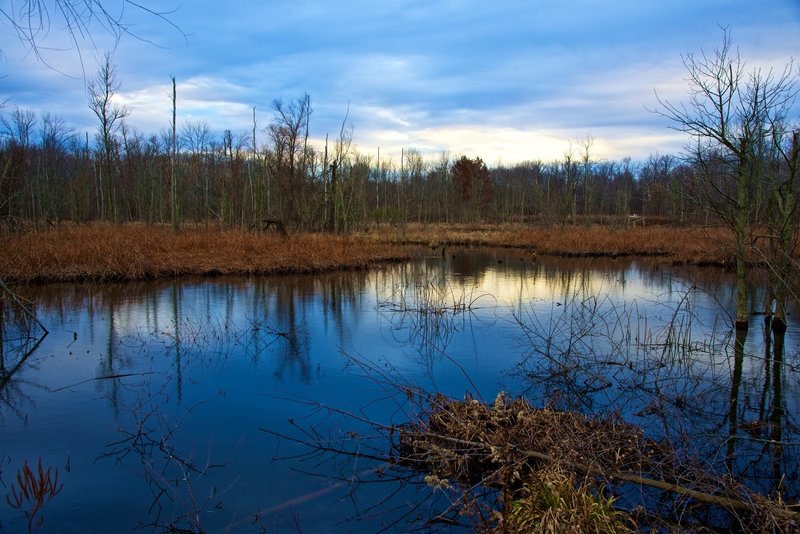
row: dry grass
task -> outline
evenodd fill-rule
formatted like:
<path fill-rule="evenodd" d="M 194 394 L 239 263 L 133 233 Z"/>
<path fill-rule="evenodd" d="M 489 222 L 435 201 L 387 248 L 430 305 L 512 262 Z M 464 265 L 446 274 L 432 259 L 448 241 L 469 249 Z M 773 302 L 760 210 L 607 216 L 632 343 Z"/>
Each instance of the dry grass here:
<path fill-rule="evenodd" d="M 731 233 L 722 228 L 571 226 L 538 227 L 515 225 L 407 225 L 403 231 L 395 227 L 385 226 L 348 237 L 308 233 L 286 237 L 238 230 L 195 228 L 173 235 L 168 228 L 133 224 L 122 225 L 100 224 L 85 226 L 65 224 L 57 228 L 0 236 L 0 278 L 10 282 L 32 282 L 94 280 L 144 280 L 187 275 L 301 273 L 360 268 L 376 263 L 409 258 L 415 251 L 414 246 L 429 246 L 440 250 L 442 245 L 489 246 L 522 248 L 533 254 L 567 256 L 650 256 L 672 263 L 732 265 Z"/>
<path fill-rule="evenodd" d="M 620 534 L 637 532 L 637 526 L 632 517 L 614 508 L 614 498 L 605 496 L 602 491 L 597 491 L 592 482 L 587 480 L 579 483 L 574 474 L 564 470 L 559 465 L 549 465 L 530 475 L 530 480 L 525 483 L 518 499 L 511 503 L 499 530 L 510 534 L 535 532 L 545 534 Z"/>
<path fill-rule="evenodd" d="M 391 228 L 383 228 L 362 236 L 371 241 L 439 247 L 443 244 L 473 246 L 493 246 L 523 248 L 537 254 L 567 256 L 643 256 L 660 257 L 671 263 L 684 263 L 730 265 L 733 257 L 733 241 L 729 230 L 720 227 L 704 228 L 685 228 L 661 226 L 642 227 L 598 226 L 561 226 L 539 227 L 516 225 L 427 225 L 408 225 L 403 233 Z"/>
<path fill-rule="evenodd" d="M 173 235 L 168 228 L 134 224 L 121 226 L 107 225 L 76 226 L 68 225 L 46 231 L 0 236 L 0 278 L 10 282 L 36 282 L 90 280 L 141 280 L 188 275 L 243 274 L 258 273 L 307 273 L 343 269 L 358 269 L 376 263 L 407 258 L 410 254 L 398 245 L 376 243 L 345 237 L 316 234 L 299 234 L 286 238 L 271 234 L 250 233 L 241 230 L 192 229 Z"/>

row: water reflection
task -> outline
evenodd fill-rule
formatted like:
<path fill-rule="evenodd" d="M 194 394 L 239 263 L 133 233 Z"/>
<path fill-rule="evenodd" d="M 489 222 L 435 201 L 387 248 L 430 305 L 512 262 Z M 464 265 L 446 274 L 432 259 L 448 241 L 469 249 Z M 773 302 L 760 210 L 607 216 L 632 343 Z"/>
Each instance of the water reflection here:
<path fill-rule="evenodd" d="M 516 372 L 531 383 L 527 393 L 536 400 L 559 408 L 600 415 L 613 412 L 644 427 L 650 436 L 670 443 L 712 472 L 733 474 L 760 492 L 773 495 L 779 490 L 783 499 L 797 499 L 798 455 L 797 396 L 785 397 L 785 387 L 797 387 L 797 344 L 791 344 L 792 354 L 787 357 L 785 336 L 767 329 L 759 333 L 760 321 L 755 317 L 749 337 L 746 331 L 731 331 L 729 317 L 717 308 L 730 293 L 726 284 L 714 284 L 697 276 L 671 277 L 656 292 L 637 291 L 635 299 L 619 297 L 628 285 L 598 287 L 596 276 L 589 289 L 582 279 L 588 274 L 574 271 L 578 278 L 562 277 L 561 290 L 544 306 L 533 305 L 516 317 L 530 349 L 516 367 Z M 660 275 L 651 271 L 652 279 L 641 278 L 642 287 Z"/>
<path fill-rule="evenodd" d="M 39 347 L 45 338 L 48 332 L 41 327 L 35 319 L 32 311 L 11 299 L 7 301 L 4 297 L 0 302 L 0 419 L 7 411 L 24 420 L 25 414 L 25 409 L 33 404 L 33 398 L 26 393 L 23 383 L 30 387 L 37 387 L 36 383 L 25 379 L 23 371 L 27 365 L 33 371 L 34 363 L 29 361 L 32 355 Z"/>
<path fill-rule="evenodd" d="M 766 492 L 781 490 L 787 499 L 798 496 L 798 404 L 797 331 L 793 324 L 784 338 L 759 333 L 757 317 L 747 338 L 734 336 L 725 309 L 732 309 L 732 280 L 718 271 L 671 268 L 628 261 L 533 260 L 518 251 L 449 250 L 447 254 L 373 271 L 323 275 L 168 281 L 143 284 L 74 285 L 22 288 L 51 332 L 45 340 L 19 342 L 17 319 L 4 310 L 0 351 L 0 431 L 4 437 L 0 452 L 14 466 L 43 455 L 51 466 L 69 461 L 73 471 L 64 481 L 64 491 L 45 509 L 46 525 L 59 525 L 62 532 L 94 530 L 125 531 L 137 525 L 194 527 L 195 515 L 209 531 L 250 524 L 242 518 L 259 518 L 253 529 L 291 530 L 297 525 L 315 531 L 370 530 L 387 516 L 362 512 L 385 497 L 374 492 L 356 492 L 346 506 L 336 500 L 348 493 L 353 464 L 304 464 L 299 461 L 272 461 L 273 456 L 301 458 L 305 451 L 258 430 L 265 427 L 279 434 L 303 428 L 328 442 L 364 443 L 352 437 L 364 432 L 352 418 L 338 417 L 324 406 L 390 425 L 406 419 L 381 377 L 462 398 L 466 391 L 477 398 L 493 399 L 499 390 L 525 395 L 535 404 L 596 414 L 616 413 L 719 470 L 726 469 Z M 11 530 L 22 523 L 8 510 L 1 510 L 0 522 Z M 431 496 L 414 492 L 396 497 L 402 502 Z M 385 509 L 398 510 L 391 499 Z"/>

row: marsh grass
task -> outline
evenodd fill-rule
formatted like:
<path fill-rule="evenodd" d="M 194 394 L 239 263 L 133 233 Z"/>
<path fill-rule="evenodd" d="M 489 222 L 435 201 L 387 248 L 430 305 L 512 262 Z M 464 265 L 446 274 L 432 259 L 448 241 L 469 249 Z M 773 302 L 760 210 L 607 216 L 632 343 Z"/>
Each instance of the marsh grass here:
<path fill-rule="evenodd" d="M 514 369 L 534 387 L 539 387 L 548 400 L 558 399 L 565 409 L 588 410 L 598 402 L 606 409 L 617 407 L 618 397 L 623 393 L 629 403 L 647 391 L 638 410 L 650 410 L 653 397 L 664 401 L 668 392 L 673 402 L 685 394 L 686 381 L 692 383 L 705 373 L 717 374 L 726 360 L 723 356 L 730 343 L 730 321 L 726 323 L 718 314 L 712 323 L 707 325 L 695 309 L 694 296 L 701 290 L 692 285 L 682 289 L 676 302 L 649 303 L 633 301 L 624 305 L 617 303 L 610 294 L 602 292 L 589 296 L 577 291 L 547 309 L 524 309 L 513 315 L 527 353 Z"/>
<path fill-rule="evenodd" d="M 603 495 L 602 491 L 597 491 L 589 481 L 577 482 L 575 474 L 566 471 L 557 465 L 551 465 L 531 474 L 529 481 L 525 482 L 516 499 L 511 502 L 503 524 L 503 531 L 510 533 L 524 533 L 533 532 L 559 534 L 564 533 L 575 533 L 618 534 L 637 532 L 636 524 L 630 516 L 614 507 L 614 498 Z"/>
<path fill-rule="evenodd" d="M 464 328 L 465 324 L 476 310 L 483 305 L 496 305 L 496 299 L 491 295 L 479 292 L 465 286 L 457 286 L 439 279 L 428 280 L 416 279 L 406 285 L 395 287 L 390 297 L 378 304 L 378 308 L 388 319 L 392 327 L 392 336 L 399 341 L 415 345 L 429 373 L 433 373 L 433 363 L 437 358 L 444 357 L 454 363 L 447 355 L 447 349 L 455 334 Z M 398 339 L 398 332 L 408 333 L 404 339 Z"/>
<path fill-rule="evenodd" d="M 379 226 L 370 231 L 344 236 L 315 233 L 304 233 L 285 236 L 236 229 L 188 228 L 176 235 L 164 226 L 95 224 L 85 226 L 65 223 L 57 228 L 0 235 L 0 278 L 6 282 L 95 281 L 142 280 L 190 275 L 313 273 L 346 269 L 359 269 L 382 262 L 407 259 L 416 253 L 419 246 L 427 246 L 439 252 L 448 245 L 509 247 L 522 249 L 535 258 L 536 254 L 573 257 L 618 256 L 654 257 L 668 263 L 731 266 L 733 243 L 728 232 L 722 228 L 630 227 L 608 226 L 560 226 L 540 227 L 517 225 L 406 225 L 402 235 L 392 226 Z M 751 252 L 751 262 L 761 261 L 756 250 Z"/>
<path fill-rule="evenodd" d="M 526 225 L 419 225 L 409 224 L 401 234 L 387 227 L 360 236 L 376 242 L 423 245 L 439 250 L 443 245 L 508 247 L 525 249 L 528 253 L 572 257 L 615 257 L 626 256 L 655 257 L 669 263 L 731 266 L 734 244 L 729 231 L 720 227 L 708 227 L 696 228 L 663 226 L 641 227 L 609 226 L 550 226 L 546 227 Z M 756 263 L 760 260 L 756 250 L 752 250 L 750 254 L 751 261 Z"/>
<path fill-rule="evenodd" d="M 412 283 L 410 287 L 398 287 L 389 298 L 379 304 L 379 308 L 402 313 L 413 313 L 425 316 L 429 315 L 438 316 L 449 314 L 457 314 L 476 309 L 482 298 L 494 298 L 486 294 L 477 294 L 463 286 L 457 288 L 452 284 L 433 279 L 429 281 L 417 280 Z"/>
<path fill-rule="evenodd" d="M 0 248 L 5 252 L 0 258 L 0 278 L 8 282 L 39 282 L 92 280 L 97 281 L 142 280 L 189 275 L 260 274 L 312 273 L 348 269 L 360 269 L 376 263 L 409 258 L 409 253 L 396 245 L 368 242 L 347 237 L 322 234 L 299 234 L 288 237 L 239 230 L 191 229 L 174 235 L 168 228 L 135 224 L 125 225 L 98 224 L 87 226 L 66 225 L 46 231 L 0 236 Z"/>

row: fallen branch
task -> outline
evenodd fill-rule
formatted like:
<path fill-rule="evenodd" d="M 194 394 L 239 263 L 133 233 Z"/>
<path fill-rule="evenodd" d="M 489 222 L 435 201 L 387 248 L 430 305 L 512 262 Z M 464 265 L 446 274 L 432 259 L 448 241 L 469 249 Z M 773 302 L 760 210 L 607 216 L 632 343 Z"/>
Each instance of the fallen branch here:
<path fill-rule="evenodd" d="M 550 463 L 558 463 L 567 468 L 572 470 L 602 477 L 606 479 L 615 479 L 655 488 L 689 497 L 704 503 L 722 506 L 733 509 L 754 512 L 757 504 L 733 498 L 700 491 L 659 480 L 648 478 L 637 474 L 613 471 L 605 472 L 588 464 L 560 459 L 553 456 L 535 451 L 520 449 L 515 449 L 518 453 L 526 457 L 544 461 Z M 451 442 L 458 445 L 475 448 L 482 448 L 490 451 L 493 446 L 487 443 L 471 441 L 430 433 L 414 434 L 423 437 Z M 800 520 L 800 512 L 786 511 L 796 518 Z"/>
<path fill-rule="evenodd" d="M 140 373 L 122 373 L 107 375 L 96 377 L 91 378 L 69 385 L 50 390 L 52 392 L 57 392 L 72 388 L 86 383 L 95 381 L 104 380 L 124 378 L 128 377 L 137 376 L 144 376 L 154 374 L 153 372 L 142 372 Z"/>
<path fill-rule="evenodd" d="M 753 492 L 733 479 L 717 476 L 700 467 L 683 461 L 671 447 L 648 440 L 638 427 L 609 420 L 597 420 L 569 412 L 559 412 L 549 408 L 535 409 L 523 399 L 506 400 L 501 392 L 493 406 L 471 399 L 456 401 L 440 395 L 429 396 L 418 421 L 402 427 L 396 444 L 398 463 L 435 476 L 437 480 L 448 480 L 462 484 L 480 480 L 501 490 L 513 500 L 516 491 L 548 466 L 556 466 L 565 472 L 580 473 L 609 482 L 626 482 L 691 499 L 700 504 L 720 507 L 730 512 L 744 528 L 774 526 L 781 530 L 795 528 L 800 518 L 798 507 Z M 746 517 L 737 517 L 736 512 L 746 512 Z"/>

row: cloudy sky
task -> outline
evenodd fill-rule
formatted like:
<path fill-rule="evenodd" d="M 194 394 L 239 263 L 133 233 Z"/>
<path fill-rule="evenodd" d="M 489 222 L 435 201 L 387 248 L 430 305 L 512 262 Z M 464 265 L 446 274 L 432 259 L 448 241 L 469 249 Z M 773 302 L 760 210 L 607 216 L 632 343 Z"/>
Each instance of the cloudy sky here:
<path fill-rule="evenodd" d="M 686 140 L 653 110 L 659 108 L 655 94 L 676 102 L 686 98 L 687 85 L 681 55 L 717 48 L 726 26 L 749 68 L 782 68 L 793 58 L 800 60 L 800 0 L 482 0 L 363 0 L 352 1 L 266 0 L 259 2 L 204 0 L 139 0 L 139 4 L 158 10 L 174 9 L 163 21 L 121 0 L 102 2 L 112 14 L 120 14 L 132 33 L 117 43 L 96 24 L 90 26 L 92 41 L 78 39 L 80 52 L 70 42 L 53 0 L 42 0 L 51 17 L 50 31 L 39 42 L 44 62 L 36 58 L 0 15 L 0 101 L 7 100 L 6 108 L 17 106 L 57 114 L 78 131 L 95 131 L 96 123 L 87 105 L 85 83 L 94 76 L 102 52 L 111 49 L 122 85 L 118 100 L 130 109 L 129 123 L 143 133 L 156 133 L 170 125 L 170 75 L 177 77 L 178 121 L 206 121 L 213 131 L 250 132 L 255 108 L 260 142 L 267 141 L 262 129 L 271 121 L 273 100 L 291 100 L 308 92 L 312 103 L 311 133 L 317 140 L 337 136 L 346 112 L 359 152 L 399 158 L 401 147 L 417 149 L 423 153 L 480 156 L 490 165 L 528 160 L 555 160 L 590 136 L 595 159 L 645 158 L 652 153 L 678 153 Z M 0 8 L 7 13 L 25 3 L 12 0 L 0 0 Z"/>

